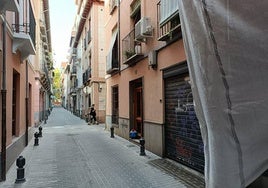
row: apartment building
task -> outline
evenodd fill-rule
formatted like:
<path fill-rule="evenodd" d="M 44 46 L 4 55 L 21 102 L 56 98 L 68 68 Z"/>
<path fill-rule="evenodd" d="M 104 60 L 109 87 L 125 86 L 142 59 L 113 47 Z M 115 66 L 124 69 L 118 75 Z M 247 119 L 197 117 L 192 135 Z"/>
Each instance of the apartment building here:
<path fill-rule="evenodd" d="M 94 103 L 97 114 L 97 122 L 105 122 L 105 108 L 106 102 L 105 97 L 106 93 L 105 88 L 106 88 L 105 81 L 105 57 L 104 48 L 105 44 L 104 35 L 104 1 L 98 0 L 93 1 L 91 0 L 76 0 L 75 2 L 77 6 L 77 13 L 70 42 L 70 48 L 71 50 L 69 60 L 69 65 L 67 66 L 65 71 L 68 79 L 66 89 L 67 89 L 66 104 L 68 109 L 79 116 L 85 118 L 89 111 L 90 106 Z"/>
<path fill-rule="evenodd" d="M 34 119 L 35 125 L 39 125 L 41 121 L 45 120 L 49 116 L 52 106 L 52 100 L 53 93 L 52 89 L 53 75 L 53 59 L 51 41 L 50 25 L 49 4 L 49 0 L 36 1 L 38 2 L 33 1 L 33 3 L 36 8 L 36 16 L 37 24 L 36 31 L 37 29 L 36 40 L 36 52 L 35 59 L 37 63 L 35 65 L 35 75 L 36 85 L 38 89 L 36 89 L 34 107 Z"/>
<path fill-rule="evenodd" d="M 106 55 L 106 82 L 107 86 L 106 113 L 106 123 L 107 127 L 114 127 L 115 133 L 120 136 L 134 142 L 139 142 L 140 137 L 145 139 L 145 148 L 160 156 L 172 159 L 202 173 L 204 169 L 204 161 L 203 144 L 197 118 L 195 113 L 187 62 L 183 44 L 179 14 L 178 0 L 154 0 L 150 1 L 142 0 L 123 0 L 119 1 L 113 0 L 105 0 L 105 34 L 107 43 L 105 47 Z M 129 133 L 132 129 L 136 130 L 138 135 L 135 139 L 130 139 Z"/>
<path fill-rule="evenodd" d="M 33 126 L 39 124 L 42 119 L 41 117 L 44 112 L 49 109 L 49 95 L 51 95 L 50 87 L 51 75 L 49 72 L 52 67 L 52 62 L 49 58 L 50 51 L 51 53 L 49 23 L 48 4 L 48 0 L 39 1 L 21 0 L 1 0 L 0 7 L 1 16 L 0 21 L 1 25 L 0 32 L 0 43 L 1 99 L 0 105 L 1 133 L 1 180 L 5 180 L 7 171 L 26 145 L 33 134 Z M 46 41 L 42 41 L 42 37 L 46 37 Z"/>

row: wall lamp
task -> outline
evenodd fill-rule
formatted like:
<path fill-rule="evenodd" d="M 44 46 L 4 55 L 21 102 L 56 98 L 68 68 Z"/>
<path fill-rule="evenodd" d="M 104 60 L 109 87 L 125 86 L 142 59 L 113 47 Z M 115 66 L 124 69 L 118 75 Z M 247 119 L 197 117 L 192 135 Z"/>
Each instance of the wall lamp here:
<path fill-rule="evenodd" d="M 99 82 L 98 84 L 98 91 L 101 92 L 102 90 L 102 86 Z"/>

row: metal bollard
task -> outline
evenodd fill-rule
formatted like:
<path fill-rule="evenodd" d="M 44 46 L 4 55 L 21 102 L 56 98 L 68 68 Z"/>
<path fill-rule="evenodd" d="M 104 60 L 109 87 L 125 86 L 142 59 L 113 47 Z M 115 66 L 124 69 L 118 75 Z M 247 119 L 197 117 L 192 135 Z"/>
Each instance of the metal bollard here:
<path fill-rule="evenodd" d="M 25 170 L 23 166 L 25 165 L 25 158 L 23 156 L 19 156 L 16 161 L 16 164 L 18 168 L 17 169 L 17 177 L 15 183 L 22 183 L 26 181 L 24 176 L 25 172 Z"/>
<path fill-rule="evenodd" d="M 111 134 L 111 138 L 114 138 L 114 127 L 112 127 L 110 128 Z"/>
<path fill-rule="evenodd" d="M 34 140 L 34 146 L 38 146 L 39 144 L 39 138 L 38 140 L 39 135 L 38 132 L 35 132 L 34 135 L 35 139 Z"/>
<path fill-rule="evenodd" d="M 42 137 L 42 127 L 41 126 L 37 129 L 39 129 L 39 135 L 38 133 L 39 137 Z"/>
<path fill-rule="evenodd" d="M 145 156 L 146 155 L 145 152 L 145 148 L 144 144 L 145 146 L 145 142 L 144 138 L 141 138 L 140 141 L 140 156 Z"/>

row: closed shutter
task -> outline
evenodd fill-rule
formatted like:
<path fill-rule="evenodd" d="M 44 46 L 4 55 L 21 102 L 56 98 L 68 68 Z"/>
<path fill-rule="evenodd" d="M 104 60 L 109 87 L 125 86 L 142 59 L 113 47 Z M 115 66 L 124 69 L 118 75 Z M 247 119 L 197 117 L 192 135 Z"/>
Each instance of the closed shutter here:
<path fill-rule="evenodd" d="M 187 81 L 189 77 L 188 73 L 183 73 L 175 76 L 165 77 L 165 153 L 166 157 L 179 162 L 191 168 L 203 173 L 204 169 L 204 160 L 203 143 L 199 126 L 198 120 L 195 113 L 193 105 L 193 99 L 190 85 Z"/>

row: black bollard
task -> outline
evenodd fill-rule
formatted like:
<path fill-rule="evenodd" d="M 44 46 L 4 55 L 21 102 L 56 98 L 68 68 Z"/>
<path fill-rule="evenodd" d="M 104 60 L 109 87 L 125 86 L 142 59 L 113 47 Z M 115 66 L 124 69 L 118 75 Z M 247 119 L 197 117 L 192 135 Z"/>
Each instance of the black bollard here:
<path fill-rule="evenodd" d="M 114 127 L 112 127 L 110 128 L 111 134 L 111 138 L 114 138 Z"/>
<path fill-rule="evenodd" d="M 24 176 L 25 172 L 24 166 L 25 164 L 25 158 L 23 156 L 19 156 L 16 161 L 16 164 L 18 168 L 17 169 L 17 177 L 15 183 L 22 183 L 26 181 Z"/>
<path fill-rule="evenodd" d="M 39 135 L 38 132 L 35 132 L 34 135 L 35 139 L 34 140 L 34 146 L 38 146 L 39 144 L 39 138 L 38 140 Z"/>
<path fill-rule="evenodd" d="M 42 128 L 43 127 L 39 126 L 39 135 L 38 133 L 39 137 L 42 137 Z"/>
<path fill-rule="evenodd" d="M 140 156 L 145 156 L 146 155 L 145 152 L 145 148 L 144 144 L 145 146 L 145 142 L 144 138 L 141 138 L 140 141 Z"/>

